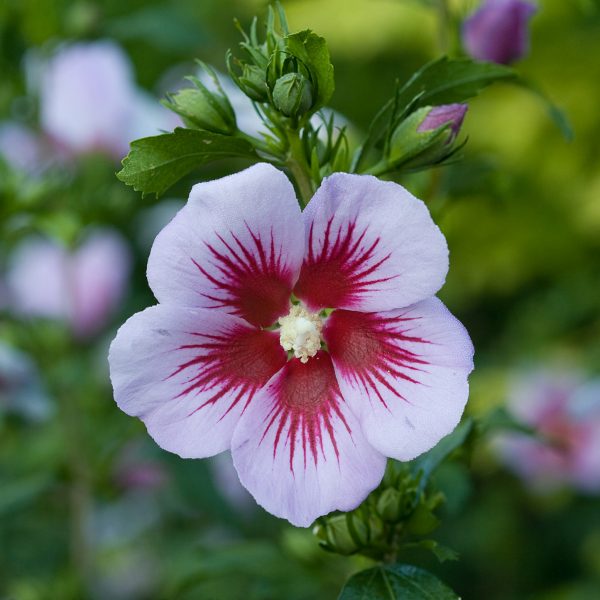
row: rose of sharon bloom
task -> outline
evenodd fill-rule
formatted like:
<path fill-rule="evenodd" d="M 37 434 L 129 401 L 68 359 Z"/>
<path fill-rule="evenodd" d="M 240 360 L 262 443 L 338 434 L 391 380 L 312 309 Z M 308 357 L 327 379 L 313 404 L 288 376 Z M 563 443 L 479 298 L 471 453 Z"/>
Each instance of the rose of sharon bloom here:
<path fill-rule="evenodd" d="M 22 243 L 13 254 L 7 275 L 7 282 L 10 303 L 16 312 L 25 315 L 58 319 L 68 321 L 77 336 L 84 337 L 97 333 L 104 325 L 121 300 L 126 289 L 131 266 L 131 258 L 129 248 L 121 236 L 113 230 L 98 230 L 92 232 L 78 249 L 71 253 L 63 246 L 46 239 L 29 239 Z"/>
<path fill-rule="evenodd" d="M 494 441 L 494 445 L 502 460 L 530 486 L 539 491 L 545 491 L 569 484 L 586 492 L 600 492 L 600 379 L 584 382 L 577 374 L 545 371 L 540 371 L 520 380 L 515 386 L 509 399 L 508 408 L 521 422 L 536 429 L 542 439 L 517 433 L 503 434 Z"/>
<path fill-rule="evenodd" d="M 180 122 L 170 112 L 136 87 L 131 64 L 123 50 L 113 42 L 105 40 L 91 43 L 78 43 L 61 48 L 45 67 L 40 87 L 40 108 L 42 128 L 56 144 L 75 155 L 91 151 L 105 152 L 117 160 L 127 154 L 129 142 L 136 138 L 159 134 L 161 129 L 169 129 Z"/>
<path fill-rule="evenodd" d="M 284 174 L 268 164 L 258 164 L 238 174 L 194 186 L 187 204 L 156 238 L 149 258 L 148 279 L 159 304 L 133 316 L 122 326 L 111 346 L 109 360 L 116 401 L 122 410 L 143 420 L 150 434 L 162 448 L 188 458 L 208 457 L 230 449 L 241 482 L 264 508 L 296 525 L 307 526 L 317 517 L 336 509 L 347 511 L 356 507 L 381 481 L 388 456 L 407 461 L 432 447 L 457 425 L 468 396 L 467 376 L 472 369 L 473 348 L 466 330 L 433 295 L 443 283 L 448 269 L 448 247 L 424 204 L 398 185 L 368 176 L 335 174 L 325 180 L 303 213 L 298 206 L 293 187 Z"/>
<path fill-rule="evenodd" d="M 530 3 L 522 0 L 488 0 L 464 22 L 462 34 L 463 42 L 466 52 L 476 59 L 504 64 L 508 64 L 521 58 L 527 53 L 529 41 L 528 27 L 531 16 L 536 12 L 537 8 Z"/>

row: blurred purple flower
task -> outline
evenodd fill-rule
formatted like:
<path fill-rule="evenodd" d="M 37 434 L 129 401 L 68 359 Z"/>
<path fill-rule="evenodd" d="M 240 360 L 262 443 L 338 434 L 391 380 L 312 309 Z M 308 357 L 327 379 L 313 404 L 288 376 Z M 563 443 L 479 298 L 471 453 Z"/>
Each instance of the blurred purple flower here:
<path fill-rule="evenodd" d="M 86 337 L 99 331 L 122 299 L 126 288 L 131 265 L 131 258 L 128 246 L 119 234 L 111 230 L 97 230 L 92 232 L 77 250 L 69 252 L 62 246 L 49 240 L 37 239 L 26 240 L 14 253 L 7 275 L 7 283 L 12 307 L 16 312 L 26 315 L 67 320 L 78 337 Z"/>
<path fill-rule="evenodd" d="M 465 49 L 474 59 L 489 61 L 504 64 L 508 64 L 521 58 L 527 53 L 529 42 L 528 24 L 531 17 L 537 10 L 536 6 L 522 0 L 488 0 L 464 22 L 462 34 Z"/>
<path fill-rule="evenodd" d="M 520 381 L 515 387 L 509 400 L 508 408 L 519 421 L 536 429 L 540 436 L 536 438 L 522 434 L 510 433 L 500 435 L 494 443 L 498 453 L 508 467 L 519 475 L 534 489 L 545 490 L 567 485 L 589 492 L 600 492 L 600 379 L 584 382 L 574 374 L 542 371 L 534 374 Z"/>
<path fill-rule="evenodd" d="M 41 140 L 35 133 L 25 126 L 19 123 L 12 121 L 5 121 L 0 124 L 0 155 L 13 169 L 31 174 L 38 172 L 43 168 L 43 163 L 47 162 L 47 156 Z"/>
<path fill-rule="evenodd" d="M 105 40 L 91 43 L 78 43 L 61 48 L 47 64 L 40 83 L 41 125 L 55 143 L 72 154 L 100 151 L 118 159 L 127 153 L 129 142 L 135 138 L 158 134 L 163 129 L 168 129 L 179 122 L 156 101 L 135 86 L 132 67 L 128 57 L 114 42 Z"/>
<path fill-rule="evenodd" d="M 450 129 L 452 134 L 448 139 L 447 143 L 451 143 L 455 139 L 459 132 L 468 109 L 468 104 L 447 104 L 433 107 L 416 130 L 421 132 L 434 130 L 446 124 L 450 124 Z"/>
<path fill-rule="evenodd" d="M 169 478 L 167 471 L 160 462 L 144 455 L 142 450 L 137 444 L 131 444 L 126 447 L 119 458 L 115 469 L 114 478 L 117 484 L 126 490 L 143 490 L 147 491 L 158 490 L 166 484 Z"/>

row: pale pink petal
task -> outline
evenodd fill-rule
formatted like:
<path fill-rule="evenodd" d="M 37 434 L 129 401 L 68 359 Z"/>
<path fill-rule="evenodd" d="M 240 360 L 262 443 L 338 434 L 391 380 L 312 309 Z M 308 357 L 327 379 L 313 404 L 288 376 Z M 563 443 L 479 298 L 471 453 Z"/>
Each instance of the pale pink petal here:
<path fill-rule="evenodd" d="M 363 313 L 339 310 L 333 312 L 325 324 L 324 336 L 333 360 L 343 396 L 358 416 L 368 441 L 383 454 L 401 460 L 409 460 L 434 446 L 439 440 L 451 432 L 460 420 L 468 395 L 467 377 L 473 367 L 473 347 L 465 329 L 436 297 L 406 308 L 383 313 Z"/>
<path fill-rule="evenodd" d="M 257 391 L 285 364 L 286 356 L 274 332 L 256 329 L 240 319 L 214 311 L 157 305 L 133 316 L 121 327 L 110 349 L 109 360 L 115 399 L 122 411 L 143 419 L 150 434 L 161 447 L 186 458 L 197 458 L 211 456 L 229 448 L 233 429 L 243 411 L 252 403 Z"/>
<path fill-rule="evenodd" d="M 329 307 L 366 311 L 390 310 L 409 305 L 433 295 L 443 284 L 448 268 L 448 251 L 444 237 L 432 220 L 428 210 L 424 204 L 399 185 L 369 176 L 338 173 L 326 179 L 304 211 L 307 243 L 306 253 L 299 280 L 294 291 L 312 310 Z"/>
<path fill-rule="evenodd" d="M 304 364 L 294 358 L 270 381 L 244 413 L 234 433 L 232 448 L 234 463 L 242 483 L 251 493 L 259 504 L 274 515 L 288 519 L 293 525 L 307 527 L 318 517 L 337 509 L 345 511 L 354 509 L 381 481 L 385 469 L 386 459 L 368 444 L 356 419 L 341 396 L 329 355 L 321 352 Z"/>
<path fill-rule="evenodd" d="M 148 281 L 159 302 L 186 306 L 218 309 L 219 313 L 239 316 L 256 325 L 268 326 L 288 310 L 290 294 L 300 268 L 304 247 L 304 237 L 299 209 L 291 183 L 282 172 L 267 164 L 257 164 L 240 173 L 194 186 L 187 204 L 156 238 L 148 262 Z"/>
<path fill-rule="evenodd" d="M 124 239 L 117 232 L 109 230 L 95 230 L 85 241 L 73 255 L 70 267 L 72 284 L 71 293 L 71 320 L 74 331 L 79 335 L 87 335 L 95 333 L 105 324 L 112 313 L 116 310 L 126 291 L 131 268 L 131 253 Z"/>

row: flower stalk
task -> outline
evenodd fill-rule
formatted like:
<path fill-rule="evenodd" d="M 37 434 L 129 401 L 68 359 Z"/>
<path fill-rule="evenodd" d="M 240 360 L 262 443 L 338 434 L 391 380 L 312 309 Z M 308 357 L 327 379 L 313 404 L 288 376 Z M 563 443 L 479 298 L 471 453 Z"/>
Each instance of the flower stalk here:
<path fill-rule="evenodd" d="M 316 189 L 312 180 L 310 167 L 305 157 L 303 145 L 297 130 L 290 130 L 287 137 L 289 145 L 288 155 L 285 163 L 295 181 L 299 203 L 302 209 L 305 208 L 312 197 Z"/>

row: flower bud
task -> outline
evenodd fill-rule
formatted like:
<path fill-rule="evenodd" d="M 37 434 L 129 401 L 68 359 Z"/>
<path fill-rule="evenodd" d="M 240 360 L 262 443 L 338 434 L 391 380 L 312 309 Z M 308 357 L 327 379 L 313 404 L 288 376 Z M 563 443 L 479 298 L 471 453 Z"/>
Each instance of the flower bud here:
<path fill-rule="evenodd" d="M 300 73 L 288 73 L 277 79 L 272 94 L 274 105 L 280 112 L 289 117 L 301 117 L 309 111 L 313 103 L 312 86 L 310 82 L 305 76 Z"/>
<path fill-rule="evenodd" d="M 446 139 L 446 144 L 452 143 L 458 134 L 467 111 L 468 107 L 466 104 L 448 104 L 434 107 L 430 110 L 417 129 L 418 132 L 422 132 L 435 130 L 445 125 L 449 125 L 449 135 Z"/>
<path fill-rule="evenodd" d="M 450 104 L 436 107 L 426 107 L 416 110 L 400 123 L 392 133 L 387 160 L 394 168 L 417 168 L 434 165 L 444 160 L 452 151 L 452 145 L 459 131 L 468 107 L 464 104 Z"/>
<path fill-rule="evenodd" d="M 323 541 L 324 545 L 327 549 L 342 555 L 350 555 L 361 549 L 369 541 L 369 528 L 365 522 L 351 513 L 331 516 L 333 517 L 327 517 L 325 525 L 318 524 L 314 530 L 314 534 Z"/>
<path fill-rule="evenodd" d="M 527 53 L 529 40 L 528 26 L 529 20 L 536 10 L 535 6 L 522 0 L 488 0 L 464 22 L 462 32 L 463 44 L 467 53 L 476 59 L 495 62 L 502 64 L 508 64 L 523 57 Z"/>
<path fill-rule="evenodd" d="M 432 532 L 439 526 L 440 522 L 433 512 L 433 508 L 429 506 L 425 503 L 421 502 L 412 513 L 407 523 L 407 528 L 410 533 L 421 536 L 428 535 Z"/>
<path fill-rule="evenodd" d="M 236 81 L 241 90 L 251 99 L 257 102 L 268 102 L 268 91 L 266 81 L 266 76 L 265 69 L 255 65 L 244 64 L 242 74 Z"/>
<path fill-rule="evenodd" d="M 235 114 L 228 99 L 224 94 L 210 91 L 198 80 L 190 78 L 196 87 L 183 89 L 169 97 L 169 101 L 164 103 L 168 108 L 181 116 L 186 126 L 192 128 L 198 128 L 222 134 L 232 134 L 236 129 L 236 123 Z"/>
<path fill-rule="evenodd" d="M 401 513 L 402 493 L 394 488 L 386 488 L 377 501 L 377 511 L 384 521 L 391 522 L 395 522 L 400 519 Z"/>

